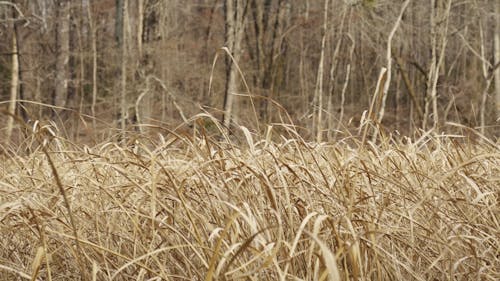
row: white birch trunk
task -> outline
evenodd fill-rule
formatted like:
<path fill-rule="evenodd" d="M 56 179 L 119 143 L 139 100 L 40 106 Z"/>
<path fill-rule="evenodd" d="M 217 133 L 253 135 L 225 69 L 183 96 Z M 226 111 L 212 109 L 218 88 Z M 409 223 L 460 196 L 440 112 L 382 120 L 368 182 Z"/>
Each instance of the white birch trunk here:
<path fill-rule="evenodd" d="M 14 116 L 16 108 L 17 97 L 19 81 L 19 68 L 17 35 L 13 27 L 12 44 L 12 60 L 11 79 L 10 96 L 8 110 L 8 116 L 6 138 L 6 144 L 9 144 L 12 133 L 13 127 Z"/>

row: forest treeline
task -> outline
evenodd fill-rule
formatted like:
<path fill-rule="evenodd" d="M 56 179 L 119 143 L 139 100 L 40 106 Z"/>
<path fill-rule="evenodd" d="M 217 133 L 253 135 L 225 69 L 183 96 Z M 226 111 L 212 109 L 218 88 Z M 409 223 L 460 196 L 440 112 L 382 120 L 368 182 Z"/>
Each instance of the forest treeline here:
<path fill-rule="evenodd" d="M 210 113 L 229 128 L 235 123 L 256 130 L 268 124 L 285 122 L 286 110 L 292 122 L 303 129 L 305 135 L 320 141 L 335 138 L 338 133 L 370 121 L 376 127 L 408 133 L 421 129 L 438 128 L 451 122 L 473 127 L 490 136 L 498 137 L 500 113 L 500 2 L 496 0 L 404 0 L 113 0 L 14 0 L 0 2 L 0 89 L 2 132 L 10 138 L 20 125 L 21 120 L 52 120 L 67 129 L 67 135 L 80 136 L 81 132 L 95 131 L 112 126 L 119 129 L 135 129 L 146 132 L 152 128 L 140 124 L 174 126 L 199 113 Z"/>

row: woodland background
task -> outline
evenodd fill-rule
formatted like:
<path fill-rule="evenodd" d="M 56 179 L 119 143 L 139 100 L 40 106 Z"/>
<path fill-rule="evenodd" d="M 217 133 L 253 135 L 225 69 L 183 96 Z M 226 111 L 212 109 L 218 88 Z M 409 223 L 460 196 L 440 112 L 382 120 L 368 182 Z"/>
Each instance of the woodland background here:
<path fill-rule="evenodd" d="M 210 113 L 229 127 L 238 123 L 254 130 L 263 130 L 265 124 L 282 123 L 285 109 L 304 135 L 320 141 L 333 139 L 340 132 L 352 129 L 369 120 L 388 130 L 409 134 L 419 129 L 441 128 L 451 123 L 458 123 L 475 128 L 491 137 L 498 137 L 500 112 L 500 2 L 496 0 L 415 0 L 411 1 L 361 0 L 93 0 L 16 0 L 0 2 L 0 90 L 2 133 L 9 139 L 20 135 L 21 123 L 36 120 L 52 120 L 69 137 L 79 139 L 91 134 L 105 136 L 116 132 L 108 128 L 154 132 L 153 127 L 139 124 L 150 124 L 160 127 L 173 127 L 202 112 Z"/>

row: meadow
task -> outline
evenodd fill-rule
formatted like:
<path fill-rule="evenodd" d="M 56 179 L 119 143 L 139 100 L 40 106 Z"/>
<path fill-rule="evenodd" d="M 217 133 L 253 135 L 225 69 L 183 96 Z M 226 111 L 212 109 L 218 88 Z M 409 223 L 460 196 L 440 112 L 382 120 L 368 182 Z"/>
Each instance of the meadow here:
<path fill-rule="evenodd" d="M 191 133 L 172 130 L 156 135 L 130 134 L 126 141 L 106 141 L 91 146 L 73 143 L 47 126 L 34 129 L 23 142 L 3 148 L 0 165 L 0 280 L 500 280 L 499 230 L 500 154 L 499 144 L 473 131 L 474 137 L 426 132 L 414 137 L 380 136 L 377 142 L 363 141 L 351 134 L 334 142 L 315 143 L 306 141 L 291 127 L 271 128 L 262 136 L 254 134 L 244 127 L 237 128 L 237 138 L 223 134 L 216 138 L 201 130 Z"/>

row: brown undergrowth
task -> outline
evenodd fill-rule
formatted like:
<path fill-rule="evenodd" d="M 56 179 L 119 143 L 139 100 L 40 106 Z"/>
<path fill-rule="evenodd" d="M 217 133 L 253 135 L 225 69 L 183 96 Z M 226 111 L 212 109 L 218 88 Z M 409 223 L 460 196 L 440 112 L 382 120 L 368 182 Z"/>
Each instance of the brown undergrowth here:
<path fill-rule="evenodd" d="M 92 147 L 76 145 L 55 136 L 31 143 L 30 153 L 24 156 L 11 149 L 0 165 L 0 280 L 341 280 L 496 280 L 500 279 L 499 233 L 500 151 L 498 145 L 485 140 L 473 143 L 454 137 L 428 134 L 415 139 L 383 139 L 375 145 L 369 141 L 363 145 L 354 138 L 331 143 L 309 143 L 297 137 L 256 137 L 242 127 L 240 139 L 221 138 L 216 140 L 201 133 L 189 136 L 172 134 L 154 138 L 139 136 L 129 145 L 107 142 Z"/>

